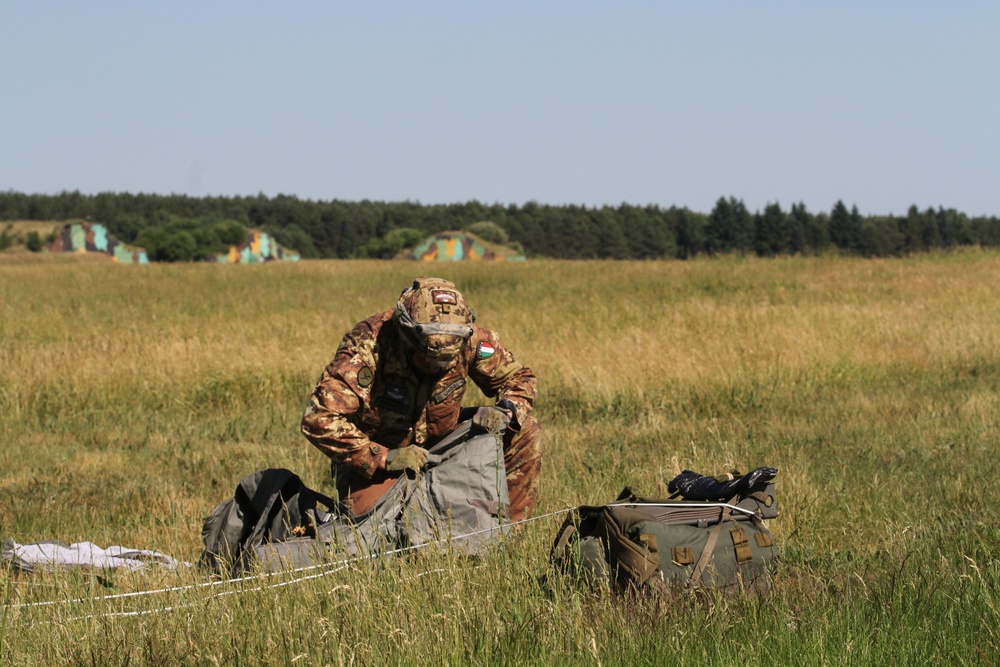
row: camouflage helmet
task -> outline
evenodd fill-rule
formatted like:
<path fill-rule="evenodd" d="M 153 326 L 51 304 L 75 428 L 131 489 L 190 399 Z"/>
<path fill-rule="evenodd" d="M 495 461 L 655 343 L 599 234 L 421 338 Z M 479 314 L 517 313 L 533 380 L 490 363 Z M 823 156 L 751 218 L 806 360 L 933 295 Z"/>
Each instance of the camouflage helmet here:
<path fill-rule="evenodd" d="M 421 354 L 432 367 L 444 368 L 456 357 L 472 334 L 475 315 L 453 283 L 445 279 L 430 277 L 418 277 L 401 294 L 393 313 L 393 319 L 405 344 Z"/>

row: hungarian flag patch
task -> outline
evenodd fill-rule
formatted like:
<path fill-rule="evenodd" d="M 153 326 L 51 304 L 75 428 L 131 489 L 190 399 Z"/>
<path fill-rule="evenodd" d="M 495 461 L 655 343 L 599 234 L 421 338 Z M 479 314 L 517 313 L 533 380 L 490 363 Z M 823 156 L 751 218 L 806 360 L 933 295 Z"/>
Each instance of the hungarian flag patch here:
<path fill-rule="evenodd" d="M 495 352 L 495 348 L 487 342 L 483 341 L 478 344 L 477 349 L 477 357 L 480 359 L 485 359 L 491 357 Z"/>

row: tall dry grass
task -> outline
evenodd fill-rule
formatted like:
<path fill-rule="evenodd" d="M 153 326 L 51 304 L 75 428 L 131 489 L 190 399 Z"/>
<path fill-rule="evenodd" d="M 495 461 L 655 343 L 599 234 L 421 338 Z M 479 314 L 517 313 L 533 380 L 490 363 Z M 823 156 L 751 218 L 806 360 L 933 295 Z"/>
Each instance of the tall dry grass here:
<path fill-rule="evenodd" d="M 941 661 L 979 664 L 1000 649 L 995 627 L 1000 577 L 995 450 L 1000 397 L 1000 256 L 979 251 L 891 260 L 815 258 L 697 260 L 690 262 L 532 262 L 508 265 L 344 261 L 246 267 L 201 265 L 132 267 L 58 260 L 0 263 L 0 535 L 23 543 L 46 538 L 157 548 L 189 561 L 197 557 L 202 516 L 246 474 L 262 467 L 290 467 L 311 485 L 329 490 L 327 463 L 297 433 L 298 418 L 313 383 L 351 324 L 390 305 L 415 274 L 438 274 L 455 280 L 481 318 L 539 377 L 538 415 L 546 426 L 546 456 L 539 515 L 612 499 L 626 483 L 654 496 L 684 467 L 711 473 L 734 467 L 777 466 L 782 516 L 770 525 L 784 551 L 783 569 L 766 604 L 749 599 L 694 600 L 676 604 L 598 598 L 547 571 L 546 552 L 560 515 L 534 522 L 522 540 L 478 565 L 401 561 L 353 567 L 315 582 L 213 597 L 198 587 L 151 601 L 118 599 L 51 608 L 23 607 L 25 602 L 84 597 L 203 580 L 197 572 L 112 577 L 107 590 L 92 576 L 5 577 L 0 663 L 88 663 L 95 654 L 112 664 L 409 664 L 604 664 L 861 663 Z M 140 617 L 108 615 L 166 607 L 177 609 Z"/>

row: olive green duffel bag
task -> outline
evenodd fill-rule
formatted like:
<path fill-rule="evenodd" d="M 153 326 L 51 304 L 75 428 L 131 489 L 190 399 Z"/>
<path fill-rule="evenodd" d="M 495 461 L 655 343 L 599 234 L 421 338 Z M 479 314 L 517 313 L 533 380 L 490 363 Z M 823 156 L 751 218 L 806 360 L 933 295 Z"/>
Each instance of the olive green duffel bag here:
<path fill-rule="evenodd" d="M 764 520 L 778 516 L 773 480 L 777 470 L 765 469 L 772 472 L 756 476 L 725 502 L 704 497 L 705 483 L 691 495 L 700 499 L 691 500 L 678 493 L 667 499 L 646 499 L 626 488 L 615 502 L 600 506 L 580 506 L 571 513 L 557 534 L 551 553 L 552 562 L 561 570 L 582 576 L 597 586 L 619 592 L 630 590 L 651 590 L 718 589 L 727 591 L 767 589 L 779 552 Z M 735 489 L 732 483 L 716 486 L 726 493 Z M 719 478 L 707 478 L 685 471 L 689 479 L 694 476 L 705 482 Z"/>

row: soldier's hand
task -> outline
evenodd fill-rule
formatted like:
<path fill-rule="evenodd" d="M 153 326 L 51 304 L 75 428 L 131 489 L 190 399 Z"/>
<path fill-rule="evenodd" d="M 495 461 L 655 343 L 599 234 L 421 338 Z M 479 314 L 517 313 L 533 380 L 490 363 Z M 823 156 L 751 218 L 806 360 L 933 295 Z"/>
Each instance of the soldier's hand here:
<path fill-rule="evenodd" d="M 502 408 L 494 406 L 484 406 L 478 408 L 472 419 L 472 426 L 483 431 L 496 432 L 506 428 L 511 419 L 510 413 L 506 410 Z"/>
<path fill-rule="evenodd" d="M 406 469 L 417 471 L 421 470 L 427 462 L 428 456 L 428 451 L 420 446 L 412 445 L 398 449 L 390 450 L 387 455 L 386 460 L 386 471 L 400 471 Z"/>

